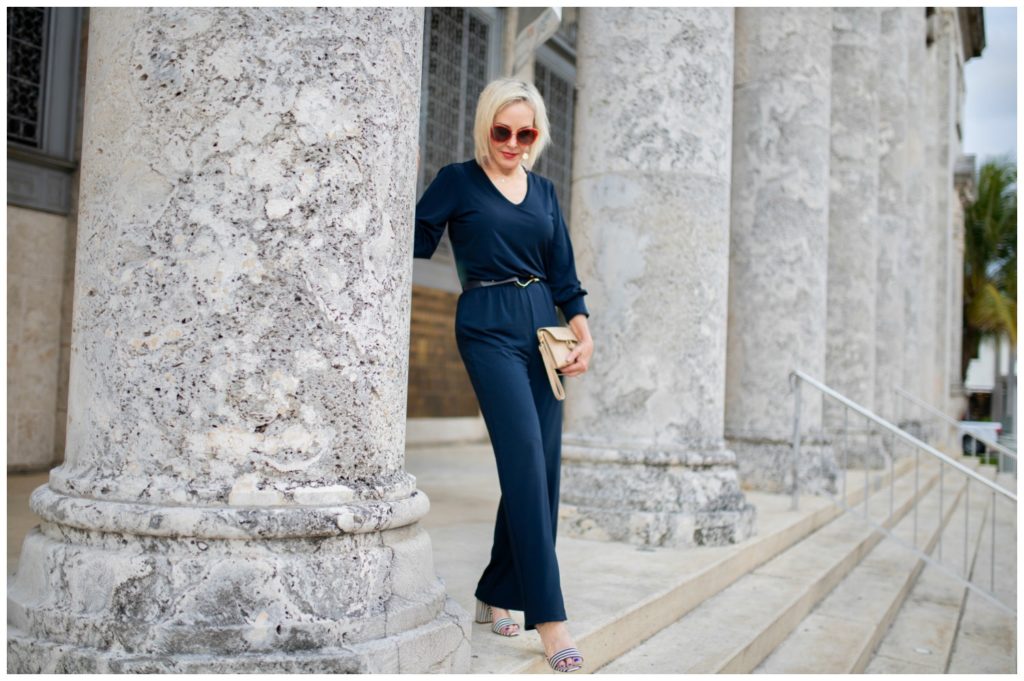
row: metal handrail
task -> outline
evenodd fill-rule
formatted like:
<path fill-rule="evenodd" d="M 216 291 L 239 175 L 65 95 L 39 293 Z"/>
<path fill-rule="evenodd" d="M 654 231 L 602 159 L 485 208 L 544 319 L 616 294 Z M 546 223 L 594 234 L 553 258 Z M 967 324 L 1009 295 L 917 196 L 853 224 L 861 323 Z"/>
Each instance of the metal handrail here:
<path fill-rule="evenodd" d="M 859 405 L 800 370 L 793 370 L 790 375 L 791 379 L 797 377 L 809 383 L 827 395 L 840 402 L 904 440 L 923 450 L 959 471 L 1012 500 L 1015 504 L 1017 499 L 1015 494 L 992 482 L 956 461 L 933 447 L 894 425 L 880 416 Z"/>
<path fill-rule="evenodd" d="M 889 516 L 879 524 L 869 516 L 868 507 L 871 496 L 867 460 L 864 461 L 863 520 L 893 540 L 909 549 L 928 564 L 941 570 L 968 588 L 1008 613 L 1016 615 L 1015 602 L 1011 607 L 995 597 L 995 570 L 997 493 L 1013 504 L 1013 517 L 1016 517 L 1016 494 L 984 477 L 866 408 L 858 404 L 800 370 L 794 369 L 788 375 L 791 391 L 795 393 L 792 470 L 793 478 L 792 509 L 797 509 L 799 490 L 798 461 L 800 454 L 801 383 L 806 382 L 826 396 L 845 406 L 843 418 L 843 443 L 847 440 L 849 409 L 854 411 L 888 432 L 891 453 L 895 453 L 896 437 L 914 447 L 913 531 L 911 543 L 904 540 L 886 526 L 893 522 L 894 510 L 895 469 L 893 456 L 887 456 L 889 465 Z M 970 581 L 974 574 L 973 561 L 969 570 L 968 552 L 970 505 L 970 484 L 972 480 L 990 489 L 992 494 L 990 527 L 991 531 L 989 571 L 989 592 Z M 919 454 L 922 450 L 938 462 L 938 500 L 937 559 L 917 547 L 919 486 Z M 944 474 L 947 466 L 965 476 L 963 489 L 954 489 L 954 504 L 963 503 L 964 529 L 963 562 L 963 576 L 942 563 L 943 537 L 946 529 L 944 505 Z M 856 512 L 847 503 L 846 445 L 843 450 L 843 493 L 841 498 L 830 493 L 829 498 L 846 512 Z M 881 489 L 880 478 L 876 477 L 874 489 Z"/>
<path fill-rule="evenodd" d="M 969 432 L 962 428 L 959 422 L 934 407 L 897 386 L 895 389 L 896 393 L 910 400 L 916 404 L 944 421 L 949 425 L 954 427 L 959 432 L 966 432 L 974 439 L 1012 458 L 1016 461 L 1017 457 L 1016 452 L 997 442 L 990 440 L 986 437 L 973 432 Z"/>

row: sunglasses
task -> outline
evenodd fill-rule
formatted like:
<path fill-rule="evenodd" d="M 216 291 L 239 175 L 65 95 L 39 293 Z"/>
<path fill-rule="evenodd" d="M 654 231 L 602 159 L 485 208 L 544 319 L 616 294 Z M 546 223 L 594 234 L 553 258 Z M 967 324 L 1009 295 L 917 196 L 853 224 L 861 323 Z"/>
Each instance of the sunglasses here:
<path fill-rule="evenodd" d="M 517 141 L 520 145 L 527 146 L 531 145 L 535 142 L 539 135 L 539 130 L 533 127 L 529 127 L 518 130 L 515 134 Z M 512 136 L 513 132 L 511 128 L 502 124 L 494 124 L 491 129 L 491 138 L 498 143 L 503 143 L 509 140 Z"/>

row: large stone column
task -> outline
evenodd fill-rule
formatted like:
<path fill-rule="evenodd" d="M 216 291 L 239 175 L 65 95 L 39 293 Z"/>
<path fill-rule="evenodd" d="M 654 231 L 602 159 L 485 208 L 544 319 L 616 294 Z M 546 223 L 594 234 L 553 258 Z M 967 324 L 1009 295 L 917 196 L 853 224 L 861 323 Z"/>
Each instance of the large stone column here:
<path fill-rule="evenodd" d="M 779 490 L 792 488 L 792 439 L 794 424 L 794 396 L 787 381 L 791 370 L 800 369 L 821 380 L 826 368 L 827 289 L 829 222 L 830 116 L 832 17 L 829 8 L 737 8 L 736 13 L 736 60 L 728 342 L 725 430 L 729 445 L 736 452 L 743 480 L 762 489 Z M 802 490 L 834 489 L 837 472 L 830 449 L 822 438 L 822 400 L 819 392 L 804 386 L 800 421 L 802 440 L 798 472 Z"/>
<path fill-rule="evenodd" d="M 833 8 L 832 17 L 831 141 L 828 256 L 827 348 L 826 383 L 867 409 L 873 409 L 875 377 L 875 322 L 878 232 L 878 141 L 880 9 L 876 8 Z M 824 420 L 829 433 L 844 431 L 842 457 L 850 465 L 865 460 L 865 455 L 881 446 L 870 434 L 876 429 L 863 418 L 830 398 L 824 401 Z"/>
<path fill-rule="evenodd" d="M 936 339 L 934 362 L 936 369 L 930 391 L 936 401 L 934 405 L 944 413 L 950 414 L 950 390 L 955 382 L 955 372 L 951 372 L 951 342 L 957 305 L 954 301 L 954 285 L 957 274 L 953 268 L 954 252 L 954 229 L 953 224 L 954 204 L 957 200 L 954 178 L 956 160 L 959 154 L 959 140 L 957 134 L 957 116 L 959 99 L 958 80 L 956 9 L 951 7 L 936 7 L 929 26 L 933 41 L 930 50 L 932 75 L 929 79 L 933 93 L 932 100 L 935 104 L 932 115 L 935 120 L 934 154 L 930 165 L 935 193 L 935 223 L 932 228 L 937 234 L 936 244 L 937 280 L 934 293 L 937 316 L 933 333 Z"/>
<path fill-rule="evenodd" d="M 907 154 L 905 170 L 907 191 L 905 195 L 907 214 L 902 260 L 899 270 L 904 290 L 904 310 L 905 328 L 903 354 L 905 359 L 900 387 L 919 398 L 927 401 L 934 371 L 934 291 L 936 279 L 936 264 L 933 257 L 936 234 L 931 221 L 934 190 L 930 168 L 927 163 L 927 148 L 935 128 L 927 85 L 930 81 L 926 55 L 926 34 L 924 9 L 920 7 L 903 7 L 908 67 L 907 95 L 908 99 Z M 920 408 L 904 401 L 893 416 L 898 417 L 909 431 L 925 435 L 923 429 L 929 420 Z"/>
<path fill-rule="evenodd" d="M 902 8 L 882 8 L 881 13 L 879 143 L 879 236 L 877 262 L 875 411 L 887 419 L 896 419 L 895 387 L 902 384 L 904 367 L 904 338 L 909 327 L 905 324 L 905 295 L 902 273 L 906 265 L 904 258 L 904 242 L 910 238 L 909 228 L 912 218 L 909 208 L 908 196 L 913 190 L 907 187 L 908 91 L 908 16 Z"/>
<path fill-rule="evenodd" d="M 66 460 L 32 496 L 31 506 L 44 520 L 25 540 L 19 569 L 8 589 L 8 671 L 115 672 L 380 672 L 468 671 L 469 617 L 449 599 L 434 572 L 430 539 L 417 523 L 430 505 L 403 466 L 415 163 L 422 38 L 421 9 L 102 8 L 93 10 L 89 43 Z"/>
<path fill-rule="evenodd" d="M 713 545 L 744 540 L 753 533 L 755 511 L 740 491 L 734 454 L 724 447 L 722 430 L 732 113 L 733 9 L 625 8 L 580 8 L 577 53 L 576 147 L 573 168 L 573 240 L 581 279 L 588 287 L 596 349 L 591 371 L 570 385 L 563 448 L 562 503 L 559 526 L 566 535 L 665 546 Z"/>
<path fill-rule="evenodd" d="M 953 307 L 950 342 L 950 373 L 952 378 L 949 395 L 949 414 L 952 418 L 960 420 L 966 417 L 968 402 L 961 365 L 963 348 L 963 317 L 965 242 L 965 204 L 976 200 L 975 173 L 975 156 L 958 155 L 954 163 L 954 181 L 955 193 L 952 205 L 953 241 L 951 251 L 951 267 Z"/>

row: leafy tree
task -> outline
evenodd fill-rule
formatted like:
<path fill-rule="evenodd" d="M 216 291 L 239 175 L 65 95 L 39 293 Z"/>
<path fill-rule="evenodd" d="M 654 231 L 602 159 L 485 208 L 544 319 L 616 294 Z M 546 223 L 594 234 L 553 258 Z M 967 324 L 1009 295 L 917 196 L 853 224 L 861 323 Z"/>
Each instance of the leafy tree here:
<path fill-rule="evenodd" d="M 1009 335 L 1012 350 L 1016 344 L 1016 162 L 1008 159 L 985 162 L 979 171 L 976 200 L 965 207 L 965 238 L 963 308 L 963 346 L 961 362 L 961 377 L 965 380 L 969 360 L 977 355 L 980 342 L 987 336 Z"/>

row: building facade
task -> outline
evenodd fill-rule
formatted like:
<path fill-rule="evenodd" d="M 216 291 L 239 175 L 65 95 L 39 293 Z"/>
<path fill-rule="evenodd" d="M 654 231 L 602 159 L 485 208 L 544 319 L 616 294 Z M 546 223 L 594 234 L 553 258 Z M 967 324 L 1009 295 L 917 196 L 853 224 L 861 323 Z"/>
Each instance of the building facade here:
<path fill-rule="evenodd" d="M 511 73 L 512 41 L 543 9 L 458 8 L 176 8 L 14 9 L 9 16 L 9 84 L 8 327 L 8 470 L 54 470 L 31 502 L 45 522 L 28 536 L 9 593 L 9 671 L 56 665 L 65 670 L 467 671 L 469 620 L 433 573 L 430 537 L 417 523 L 430 506 L 403 465 L 407 444 L 486 441 L 487 434 L 453 340 L 459 273 L 446 236 L 431 261 L 411 259 L 414 201 L 442 165 L 471 157 L 475 99 L 490 79 Z M 567 384 L 560 534 L 610 541 L 697 548 L 744 540 L 757 532 L 756 512 L 744 490 L 787 491 L 792 485 L 790 371 L 802 369 L 887 419 L 898 420 L 894 392 L 901 387 L 956 418 L 965 405 L 957 367 L 963 215 L 954 176 L 962 139 L 963 65 L 985 46 L 980 8 L 565 8 L 558 32 L 534 52 L 527 69 L 549 106 L 553 143 L 533 170 L 552 179 L 565 208 L 597 349 L 589 373 Z M 796 469 L 802 489 L 833 491 L 839 463 L 831 439 L 837 416 L 820 400 L 806 400 L 799 415 L 805 455 Z M 863 433 L 865 462 L 875 434 Z"/>

